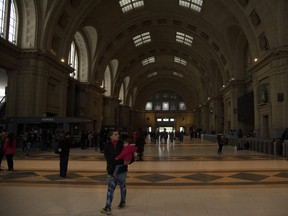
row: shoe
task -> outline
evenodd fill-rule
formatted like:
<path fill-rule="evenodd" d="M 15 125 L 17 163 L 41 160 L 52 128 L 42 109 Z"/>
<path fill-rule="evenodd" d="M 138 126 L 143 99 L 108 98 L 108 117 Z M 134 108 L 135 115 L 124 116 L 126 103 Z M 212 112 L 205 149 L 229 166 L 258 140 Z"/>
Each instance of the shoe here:
<path fill-rule="evenodd" d="M 104 214 L 111 215 L 111 208 L 105 208 L 107 207 L 103 208 L 102 208 L 100 212 Z"/>
<path fill-rule="evenodd" d="M 123 209 L 126 205 L 125 202 L 120 202 L 120 204 L 118 206 L 119 209 Z"/>

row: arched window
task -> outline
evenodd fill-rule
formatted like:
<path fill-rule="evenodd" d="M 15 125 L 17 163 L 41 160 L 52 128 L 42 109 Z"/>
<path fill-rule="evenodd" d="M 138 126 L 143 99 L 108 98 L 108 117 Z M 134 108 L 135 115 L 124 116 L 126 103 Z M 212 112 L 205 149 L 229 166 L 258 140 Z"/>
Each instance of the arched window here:
<path fill-rule="evenodd" d="M 163 90 L 163 91 L 156 92 L 154 95 L 150 96 L 148 100 L 145 105 L 145 110 L 148 111 L 154 110 L 165 111 L 175 111 L 179 110 L 184 111 L 186 110 L 186 105 L 181 96 L 180 96 L 174 92 L 170 91 L 166 90 L 168 91 Z"/>
<path fill-rule="evenodd" d="M 16 41 L 17 23 L 17 17 L 16 10 L 14 2 L 14 0 L 0 0 L 0 36 L 5 39 L 6 39 L 10 42 L 16 45 Z"/>
<path fill-rule="evenodd" d="M 75 79 L 79 79 L 79 75 L 78 60 L 78 54 L 76 45 L 74 41 L 71 44 L 68 60 L 68 64 L 73 68 L 74 68 L 74 73 L 73 73 L 69 75 Z"/>
<path fill-rule="evenodd" d="M 124 104 L 124 84 L 122 83 L 119 94 L 119 99 L 121 100 L 120 104 Z"/>
<path fill-rule="evenodd" d="M 111 86 L 112 81 L 111 76 L 111 72 L 109 66 L 107 66 L 104 74 L 104 87 L 106 91 L 104 94 L 106 96 L 111 96 L 112 84 Z"/>

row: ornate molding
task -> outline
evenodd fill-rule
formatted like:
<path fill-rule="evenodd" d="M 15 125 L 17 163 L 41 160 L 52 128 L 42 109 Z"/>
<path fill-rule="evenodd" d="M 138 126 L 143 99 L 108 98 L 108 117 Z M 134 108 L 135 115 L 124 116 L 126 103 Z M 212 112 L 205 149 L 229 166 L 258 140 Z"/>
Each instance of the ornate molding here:
<path fill-rule="evenodd" d="M 248 68 L 248 72 L 249 72 L 252 74 L 258 71 L 262 68 L 266 66 L 268 64 L 275 60 L 283 58 L 288 58 L 288 46 L 282 46 L 284 47 L 279 47 L 269 50 L 265 56 L 257 61 L 257 62 L 253 64 Z"/>

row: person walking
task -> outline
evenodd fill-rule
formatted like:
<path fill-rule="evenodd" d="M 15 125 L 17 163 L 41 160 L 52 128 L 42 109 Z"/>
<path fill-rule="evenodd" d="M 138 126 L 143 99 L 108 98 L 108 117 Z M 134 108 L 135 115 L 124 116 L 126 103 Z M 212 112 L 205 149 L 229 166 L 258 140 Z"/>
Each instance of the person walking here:
<path fill-rule="evenodd" d="M 64 136 L 60 141 L 58 145 L 58 149 L 60 161 L 60 177 L 65 178 L 67 175 L 68 165 L 70 149 L 71 144 L 70 133 L 68 132 L 67 131 L 64 135 Z"/>
<path fill-rule="evenodd" d="M 126 203 L 126 180 L 128 169 L 128 165 L 124 165 L 124 160 L 116 160 L 116 157 L 122 152 L 123 148 L 123 143 L 119 138 L 119 134 L 118 130 L 114 129 L 114 130 L 109 131 L 108 136 L 109 140 L 107 142 L 104 147 L 104 155 L 106 160 L 107 166 L 106 165 L 107 175 L 107 182 L 108 186 L 106 198 L 106 204 L 104 208 L 102 208 L 100 212 L 104 214 L 110 215 L 112 213 L 111 211 L 111 207 L 114 195 L 114 192 L 117 184 L 119 185 L 120 189 L 120 202 L 118 206 L 119 210 L 125 207 Z M 113 178 L 113 174 L 117 164 L 122 164 L 123 166 L 120 167 L 117 174 L 117 178 Z"/>
<path fill-rule="evenodd" d="M 16 140 L 13 133 L 9 133 L 6 138 L 4 144 L 4 153 L 6 157 L 7 161 L 8 170 L 6 171 L 12 171 L 14 170 L 14 166 L 13 157 L 16 151 Z"/>

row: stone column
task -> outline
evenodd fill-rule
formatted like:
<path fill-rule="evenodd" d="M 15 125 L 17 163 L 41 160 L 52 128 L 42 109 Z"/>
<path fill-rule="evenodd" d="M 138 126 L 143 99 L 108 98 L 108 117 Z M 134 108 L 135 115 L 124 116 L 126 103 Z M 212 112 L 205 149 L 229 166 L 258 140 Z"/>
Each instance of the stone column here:
<path fill-rule="evenodd" d="M 7 71 L 8 79 L 8 84 L 7 111 L 6 113 L 7 117 L 42 117 L 47 115 L 47 113 L 51 113 L 55 116 L 66 116 L 67 93 L 68 79 L 70 67 L 61 62 L 50 55 L 37 50 L 30 50 L 28 51 L 24 51 L 19 55 L 18 70 Z"/>
<path fill-rule="evenodd" d="M 109 97 L 104 97 L 103 104 L 103 120 L 102 125 L 105 126 L 119 126 L 119 106 L 120 100 L 115 98 Z"/>
<path fill-rule="evenodd" d="M 100 87 L 93 83 L 80 83 L 82 92 L 79 94 L 86 98 L 85 99 L 85 100 L 78 99 L 79 103 L 75 103 L 78 107 L 79 105 L 78 110 L 82 109 L 81 112 L 83 115 L 83 117 L 88 118 L 93 120 L 93 124 L 90 126 L 92 127 L 87 129 L 91 130 L 96 131 L 100 129 L 101 128 L 102 120 L 102 116 L 103 98 L 103 94 L 105 91 L 104 89 Z"/>
<path fill-rule="evenodd" d="M 119 125 L 122 127 L 126 127 L 124 128 L 130 127 L 131 124 L 130 119 L 130 107 L 126 105 L 121 104 L 119 107 Z"/>
<path fill-rule="evenodd" d="M 232 129 L 239 129 L 238 112 L 237 108 L 238 106 L 238 98 L 243 95 L 244 95 L 245 91 L 245 87 L 242 81 L 238 80 L 231 80 L 229 85 L 224 89 L 223 90 L 224 113 L 224 131 L 228 132 Z"/>
<path fill-rule="evenodd" d="M 209 125 L 210 125 L 209 120 L 209 116 L 210 116 L 208 104 L 204 104 L 206 105 L 202 105 L 201 108 L 201 127 L 203 131 L 208 131 L 210 130 Z"/>
<path fill-rule="evenodd" d="M 210 130 L 212 130 L 212 129 L 216 132 L 223 131 L 224 129 L 224 112 L 223 97 L 221 96 L 216 96 L 218 97 L 214 97 L 209 101 L 209 105 L 210 123 Z"/>

